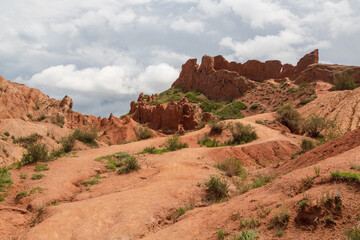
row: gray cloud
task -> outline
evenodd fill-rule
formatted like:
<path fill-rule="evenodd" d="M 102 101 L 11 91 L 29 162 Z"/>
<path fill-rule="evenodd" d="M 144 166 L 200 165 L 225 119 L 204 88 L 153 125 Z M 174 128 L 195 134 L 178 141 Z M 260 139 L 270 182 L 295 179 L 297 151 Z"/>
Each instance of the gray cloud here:
<path fill-rule="evenodd" d="M 320 61 L 356 65 L 360 65 L 360 61 L 354 53 L 359 52 L 360 28 L 359 22 L 360 2 L 356 0 L 316 0 L 309 2 L 298 0 L 285 1 L 245 0 L 104 0 L 71 1 L 67 0 L 55 0 L 48 2 L 33 0 L 26 1 L 14 0 L 1 2 L 0 26 L 2 30 L 0 36 L 0 74 L 7 79 L 22 82 L 32 87 L 36 87 L 53 97 L 60 98 L 66 94 L 74 98 L 74 110 L 92 114 L 106 116 L 111 112 L 122 115 L 128 111 L 130 101 L 136 99 L 139 92 L 154 93 L 166 90 L 177 77 L 183 63 L 189 58 L 200 57 L 204 54 L 214 55 L 223 54 L 230 60 L 245 61 L 249 58 L 262 60 L 277 59 L 295 64 L 300 57 L 315 48 L 320 48 Z"/>

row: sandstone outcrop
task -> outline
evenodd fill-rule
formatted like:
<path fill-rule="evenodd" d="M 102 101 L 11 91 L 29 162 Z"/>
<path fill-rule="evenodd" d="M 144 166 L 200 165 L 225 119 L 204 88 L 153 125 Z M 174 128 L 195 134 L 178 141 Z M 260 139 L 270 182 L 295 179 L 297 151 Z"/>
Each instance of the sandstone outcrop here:
<path fill-rule="evenodd" d="M 182 130 L 182 128 L 186 130 L 193 129 L 197 126 L 198 118 L 193 108 L 188 102 L 186 98 L 184 98 L 177 102 L 170 101 L 169 103 L 153 105 L 146 105 L 144 100 L 137 103 L 131 101 L 131 108 L 129 113 L 132 119 L 138 122 L 147 124 L 147 126 L 155 130 L 160 130 L 158 129 L 176 131 Z"/>
<path fill-rule="evenodd" d="M 318 63 L 318 49 L 301 58 L 295 67 L 290 64 L 283 64 L 279 61 L 273 60 L 262 62 L 255 60 L 249 60 L 243 64 L 234 62 L 229 62 L 222 56 L 211 57 L 207 55 L 203 56 L 200 67 L 197 63 L 197 59 L 190 59 L 182 66 L 182 70 L 178 79 L 173 83 L 172 87 L 181 87 L 188 91 L 195 90 L 197 89 L 202 91 L 205 95 L 211 99 L 232 99 L 240 97 L 247 91 L 255 87 L 254 83 L 248 79 L 261 82 L 268 79 L 284 78 L 285 77 L 292 78 L 304 70 L 310 65 Z"/>

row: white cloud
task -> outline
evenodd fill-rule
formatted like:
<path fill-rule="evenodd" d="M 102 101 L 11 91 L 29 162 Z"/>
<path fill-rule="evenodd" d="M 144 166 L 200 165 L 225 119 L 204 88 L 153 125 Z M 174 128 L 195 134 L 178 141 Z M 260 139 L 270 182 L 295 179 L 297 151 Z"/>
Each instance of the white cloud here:
<path fill-rule="evenodd" d="M 183 54 L 171 51 L 162 50 L 156 49 L 158 50 L 153 50 L 152 53 L 162 58 L 163 59 L 171 60 L 175 60 L 179 62 L 180 63 L 185 63 L 188 59 L 192 58 L 191 57 L 185 54 Z"/>
<path fill-rule="evenodd" d="M 200 21 L 195 20 L 191 21 L 187 21 L 182 18 L 180 18 L 172 23 L 170 26 L 173 30 L 178 31 L 183 31 L 191 33 L 200 33 L 204 31 L 204 23 Z"/>

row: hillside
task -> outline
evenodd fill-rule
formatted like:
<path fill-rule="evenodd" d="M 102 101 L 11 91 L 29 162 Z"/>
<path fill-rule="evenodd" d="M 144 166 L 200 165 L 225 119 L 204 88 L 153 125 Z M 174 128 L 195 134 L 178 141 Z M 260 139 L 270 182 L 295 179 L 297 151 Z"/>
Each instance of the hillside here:
<path fill-rule="evenodd" d="M 318 50 L 303 57 L 296 66 L 275 61 L 261 62 L 252 60 L 245 63 L 228 62 L 222 57 L 204 57 L 199 67 L 193 59 L 184 64 L 181 74 L 170 89 L 162 93 L 151 95 L 140 94 L 139 98 L 131 103 L 129 114 L 119 117 L 99 118 L 72 111 L 72 99 L 66 95 L 61 101 L 50 98 L 39 91 L 0 78 L 1 100 L 0 116 L 1 151 L 0 188 L 0 239 L 218 239 L 359 239 L 360 231 L 360 134 L 360 88 L 336 91 L 338 79 L 360 83 L 359 68 L 318 63 Z M 312 117 L 325 126 L 314 137 L 305 127 Z M 50 156 L 39 159 L 30 153 L 30 147 L 47 146 Z M 282 111 L 294 117 L 287 122 L 280 117 Z M 84 132 L 93 139 L 79 137 Z M 36 154 L 45 153 L 40 147 Z"/>

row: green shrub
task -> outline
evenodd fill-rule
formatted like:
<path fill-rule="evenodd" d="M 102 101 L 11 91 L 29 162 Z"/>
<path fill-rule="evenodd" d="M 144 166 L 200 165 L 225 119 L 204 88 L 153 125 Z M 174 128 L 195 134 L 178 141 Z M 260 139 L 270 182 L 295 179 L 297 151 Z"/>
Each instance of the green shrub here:
<path fill-rule="evenodd" d="M 207 187 L 206 191 L 207 195 L 207 199 L 213 201 L 219 201 L 229 196 L 228 193 L 228 185 L 220 180 L 220 178 L 213 176 L 211 176 L 209 181 L 205 183 L 206 188 Z"/>
<path fill-rule="evenodd" d="M 217 147 L 222 146 L 224 145 L 220 143 L 221 142 L 215 139 L 216 138 L 212 139 L 212 140 L 205 135 L 204 137 L 198 140 L 198 144 L 200 144 L 200 146 L 211 147 L 209 148 L 213 147 Z"/>
<path fill-rule="evenodd" d="M 61 148 L 63 152 L 67 153 L 71 152 L 74 148 L 75 146 L 75 137 L 72 135 L 71 135 L 67 137 L 62 137 L 60 141 L 62 146 L 62 148 Z"/>
<path fill-rule="evenodd" d="M 354 78 L 350 76 L 350 70 L 351 69 L 343 71 L 340 75 L 337 75 L 334 79 L 334 86 L 332 89 L 332 90 L 337 91 L 348 90 L 352 90 L 358 87 L 358 86 L 355 82 Z"/>
<path fill-rule="evenodd" d="M 217 121 L 213 121 L 210 125 L 211 129 L 210 131 L 210 135 L 216 135 L 221 134 L 224 128 L 224 123 L 222 122 Z"/>
<path fill-rule="evenodd" d="M 142 151 L 137 154 L 141 154 L 147 153 L 152 154 L 161 154 L 167 152 L 169 152 L 169 150 L 165 148 L 166 149 L 158 149 L 153 146 L 149 147 L 147 147 Z"/>
<path fill-rule="evenodd" d="M 26 197 L 27 196 L 27 192 L 25 191 L 21 192 L 20 192 L 16 194 L 15 200 L 17 201 L 21 199 L 22 198 Z"/>
<path fill-rule="evenodd" d="M 274 178 L 273 176 L 261 175 L 257 176 L 253 179 L 253 182 L 251 186 L 252 189 L 258 188 L 266 185 L 271 182 Z"/>
<path fill-rule="evenodd" d="M 65 122 L 65 117 L 59 114 L 54 114 L 56 115 L 52 115 L 50 118 L 51 122 L 56 125 L 60 126 L 62 129 Z"/>
<path fill-rule="evenodd" d="M 136 128 L 134 128 L 135 135 L 136 133 L 137 140 L 141 140 L 151 138 L 153 135 L 151 131 L 146 127 L 140 126 Z"/>
<path fill-rule="evenodd" d="M 168 149 L 170 151 L 175 151 L 183 148 L 187 148 L 188 146 L 188 144 L 187 143 L 183 143 L 179 140 L 179 136 L 180 135 L 176 134 L 172 137 L 167 139 L 165 145 L 167 150 Z"/>
<path fill-rule="evenodd" d="M 359 170 L 360 170 L 360 165 L 358 165 L 352 164 L 350 168 L 350 169 Z"/>
<path fill-rule="evenodd" d="M 224 107 L 217 112 L 215 113 L 219 116 L 225 119 L 236 119 L 245 117 L 241 114 L 241 112 L 239 111 L 247 109 L 247 107 L 244 103 L 240 102 L 234 102 L 224 106 Z"/>
<path fill-rule="evenodd" d="M 40 173 L 41 174 L 33 174 L 31 178 L 33 180 L 37 180 L 41 179 L 46 175 L 44 175 Z"/>
<path fill-rule="evenodd" d="M 312 114 L 311 116 L 305 119 L 304 120 L 302 124 L 302 130 L 310 136 L 314 138 L 319 136 L 321 132 L 325 129 L 332 128 L 335 126 L 334 121 L 325 119 L 325 118 L 317 116 L 316 114 Z"/>
<path fill-rule="evenodd" d="M 200 106 L 200 108 L 201 108 L 203 112 L 215 112 L 223 106 L 220 104 L 208 102 L 202 102 Z"/>
<path fill-rule="evenodd" d="M 20 137 L 16 139 L 13 140 L 14 143 L 19 143 L 24 147 L 26 148 L 27 147 L 30 145 L 31 145 L 35 144 L 38 140 L 42 138 L 42 136 L 36 133 L 34 133 L 26 137 Z"/>
<path fill-rule="evenodd" d="M 118 170 L 118 174 L 126 174 L 131 172 L 136 171 L 139 169 L 140 169 L 140 165 L 138 163 L 136 158 L 132 156 L 128 156 L 124 161 L 124 166 L 122 167 Z"/>
<path fill-rule="evenodd" d="M 231 126 L 231 128 L 230 128 L 233 139 L 228 143 L 234 145 L 235 145 L 248 143 L 257 139 L 258 137 L 256 133 L 255 128 L 250 125 L 251 124 L 245 125 L 244 125 L 240 123 L 236 123 L 235 126 Z"/>
<path fill-rule="evenodd" d="M 79 128 L 74 131 L 73 136 L 76 139 L 92 147 L 98 147 L 98 143 L 95 141 L 97 138 L 97 130 L 94 128 Z"/>
<path fill-rule="evenodd" d="M 4 132 L 4 135 L 9 137 L 10 136 L 9 132 L 5 131 L 7 132 Z"/>
<path fill-rule="evenodd" d="M 0 168 L 0 192 L 3 192 L 13 184 L 13 183 L 10 176 L 11 176 L 11 173 L 5 168 Z"/>
<path fill-rule="evenodd" d="M 228 158 L 223 162 L 221 163 L 216 165 L 217 168 L 226 172 L 226 174 L 230 177 L 235 176 L 239 176 L 243 179 L 247 178 L 246 177 L 246 171 L 242 166 L 241 160 L 240 162 L 239 159 L 234 158 L 230 157 L 232 158 Z"/>
<path fill-rule="evenodd" d="M 46 145 L 41 143 L 36 143 L 38 144 L 32 144 L 28 146 L 27 151 L 27 152 L 23 154 L 22 160 L 22 164 L 25 165 L 38 162 L 39 161 L 44 161 L 48 160 L 48 149 Z"/>
<path fill-rule="evenodd" d="M 25 174 L 20 174 L 19 178 L 20 176 L 20 179 L 26 179 L 27 177 L 27 175 Z"/>
<path fill-rule="evenodd" d="M 294 107 L 290 104 L 286 104 L 278 107 L 277 111 L 277 115 L 276 118 L 279 122 L 288 127 L 291 132 L 297 132 L 299 129 L 301 118 L 301 116 L 297 110 L 293 108 Z"/>
<path fill-rule="evenodd" d="M 315 147 L 315 143 L 314 145 L 313 141 L 309 140 L 304 138 L 303 140 L 302 138 L 301 145 L 302 151 L 303 153 L 307 152 L 311 150 Z"/>

